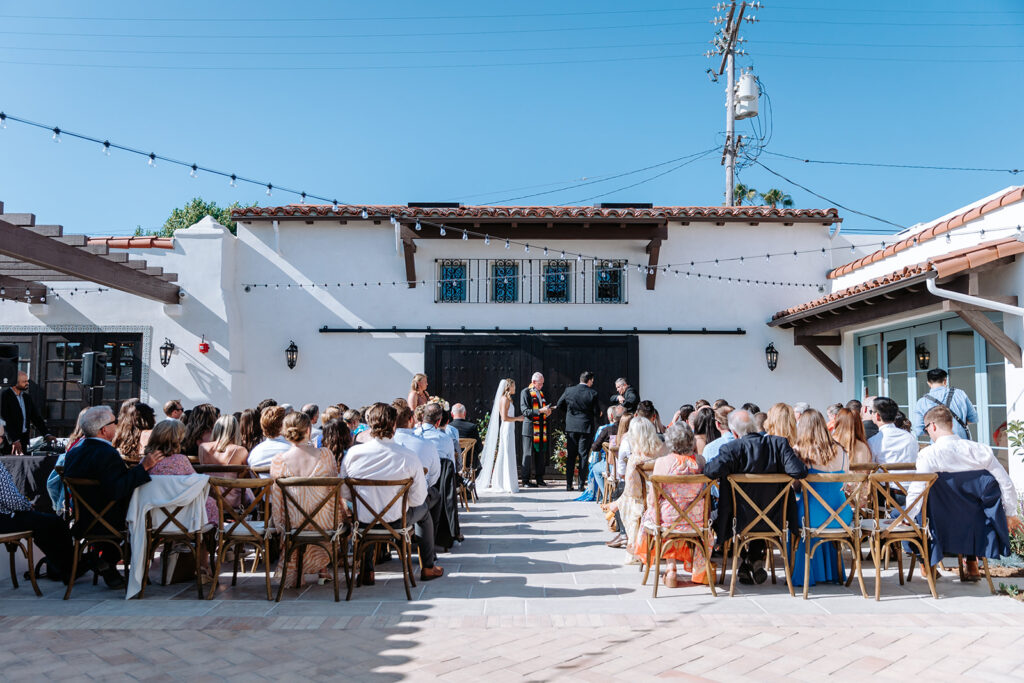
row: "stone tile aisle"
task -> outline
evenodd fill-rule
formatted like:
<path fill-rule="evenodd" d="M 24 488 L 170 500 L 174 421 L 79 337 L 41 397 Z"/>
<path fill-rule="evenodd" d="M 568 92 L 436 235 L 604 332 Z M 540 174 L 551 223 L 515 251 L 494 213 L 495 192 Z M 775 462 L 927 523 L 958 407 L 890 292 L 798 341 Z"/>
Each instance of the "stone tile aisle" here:
<path fill-rule="evenodd" d="M 870 675 L 890 681 L 921 673 L 942 680 L 965 674 L 999 680 L 1020 678 L 1024 660 L 1024 605 L 1004 597 L 990 597 L 984 585 L 964 585 L 947 576 L 939 582 L 940 600 L 932 600 L 923 581 L 916 579 L 901 588 L 891 571 L 883 578 L 883 602 L 862 599 L 857 591 L 836 586 L 814 587 L 809 601 L 789 597 L 783 584 L 746 587 L 733 598 L 723 593 L 715 600 L 703 586 L 664 590 L 652 600 L 650 586 L 641 586 L 637 567 L 623 565 L 624 553 L 604 547 L 608 535 L 597 505 L 571 502 L 571 494 L 553 488 L 482 500 L 463 516 L 466 541 L 441 558 L 447 577 L 414 588 L 414 601 L 406 602 L 399 575 L 379 572 L 377 586 L 356 589 L 352 602 L 334 603 L 329 585 L 288 591 L 280 604 L 265 601 L 260 576 L 247 576 L 233 589 L 225 583 L 214 601 L 197 601 L 191 584 L 150 587 L 144 600 L 127 602 L 87 581 L 76 585 L 72 601 L 64 602 L 55 584 L 44 581 L 45 598 L 35 598 L 27 587 L 0 590 L 0 671 L 4 679 L 55 678 L 246 680 L 260 679 L 457 680 L 613 680 L 670 677 L 729 680 L 852 678 Z"/>

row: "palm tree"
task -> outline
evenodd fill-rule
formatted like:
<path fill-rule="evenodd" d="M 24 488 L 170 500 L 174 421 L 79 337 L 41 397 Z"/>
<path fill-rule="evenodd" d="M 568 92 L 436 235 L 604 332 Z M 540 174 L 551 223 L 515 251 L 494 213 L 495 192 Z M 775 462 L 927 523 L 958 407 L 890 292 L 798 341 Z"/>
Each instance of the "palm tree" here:
<path fill-rule="evenodd" d="M 751 202 L 758 194 L 757 190 L 741 183 L 737 183 L 734 188 L 735 205 L 739 206 L 744 204 L 744 200 Z"/>
<path fill-rule="evenodd" d="M 783 208 L 789 208 L 795 206 L 790 195 L 784 193 L 780 190 L 774 188 L 765 193 L 761 193 L 760 195 L 765 203 L 775 209 L 780 203 Z"/>

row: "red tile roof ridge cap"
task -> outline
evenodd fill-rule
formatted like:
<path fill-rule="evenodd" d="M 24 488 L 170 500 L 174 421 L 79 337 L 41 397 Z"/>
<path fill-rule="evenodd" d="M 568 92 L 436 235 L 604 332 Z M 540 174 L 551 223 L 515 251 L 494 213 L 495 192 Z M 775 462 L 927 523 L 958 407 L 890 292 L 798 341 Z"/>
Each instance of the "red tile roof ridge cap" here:
<path fill-rule="evenodd" d="M 147 236 L 94 236 L 86 238 L 89 245 L 104 245 L 110 248 L 126 249 L 143 248 L 173 249 L 173 237 Z"/>
<path fill-rule="evenodd" d="M 913 246 L 933 239 L 997 209 L 1024 200 L 1024 186 L 1017 186 L 1008 190 L 981 205 L 972 207 L 948 217 L 938 219 L 933 225 L 892 244 L 845 264 L 836 267 L 827 274 L 827 279 L 834 279 L 881 260 L 875 256 L 882 253 L 882 258 L 886 258 Z"/>

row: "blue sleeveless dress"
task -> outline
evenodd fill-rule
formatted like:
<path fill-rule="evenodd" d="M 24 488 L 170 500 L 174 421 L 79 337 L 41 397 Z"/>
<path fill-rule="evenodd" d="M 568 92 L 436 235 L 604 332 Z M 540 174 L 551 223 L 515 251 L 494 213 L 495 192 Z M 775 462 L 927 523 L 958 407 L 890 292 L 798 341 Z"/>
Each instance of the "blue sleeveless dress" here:
<path fill-rule="evenodd" d="M 825 542 L 817 547 L 811 559 L 809 585 L 820 583 L 845 583 L 845 575 L 839 543 Z M 804 506 L 810 503 L 810 524 L 812 528 L 822 525 L 831 515 L 812 495 L 796 495 L 799 518 L 803 524 Z M 814 485 L 815 491 L 835 510 L 846 501 L 846 496 L 841 483 L 821 483 Z M 804 584 L 805 553 L 804 542 L 802 538 L 798 542 L 793 558 L 792 579 L 794 586 Z M 841 511 L 839 516 L 847 525 L 852 523 L 852 509 L 848 506 Z M 808 468 L 809 474 L 838 474 L 845 470 L 827 471 L 813 468 Z M 833 519 L 827 528 L 842 528 L 838 521 Z"/>

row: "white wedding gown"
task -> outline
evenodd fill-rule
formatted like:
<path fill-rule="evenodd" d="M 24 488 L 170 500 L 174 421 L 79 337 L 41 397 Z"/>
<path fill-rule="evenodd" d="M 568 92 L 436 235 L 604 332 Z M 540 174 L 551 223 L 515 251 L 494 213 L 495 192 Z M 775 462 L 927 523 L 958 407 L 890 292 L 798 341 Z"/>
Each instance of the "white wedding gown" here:
<path fill-rule="evenodd" d="M 488 431 L 488 437 L 485 441 L 485 450 L 481 457 L 482 468 L 476 480 L 476 488 L 478 492 L 491 493 L 515 493 L 519 491 L 515 441 L 516 437 L 516 422 L 495 420 L 497 410 L 495 410 Z M 508 408 L 508 417 L 514 417 L 514 408 L 511 402 Z M 497 435 L 496 439 L 491 438 L 492 429 Z"/>

